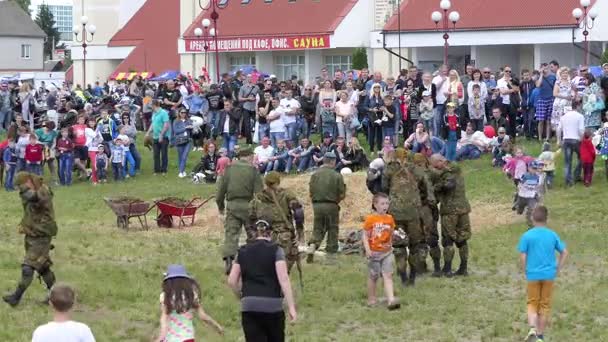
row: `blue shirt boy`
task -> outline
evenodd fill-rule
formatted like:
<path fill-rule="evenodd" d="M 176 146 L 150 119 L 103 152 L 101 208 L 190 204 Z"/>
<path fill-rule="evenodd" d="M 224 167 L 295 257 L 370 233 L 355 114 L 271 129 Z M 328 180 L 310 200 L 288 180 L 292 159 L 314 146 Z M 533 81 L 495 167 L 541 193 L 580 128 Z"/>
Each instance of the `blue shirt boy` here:
<path fill-rule="evenodd" d="M 557 233 L 546 227 L 539 227 L 537 226 L 524 233 L 520 240 L 518 247 L 519 252 L 526 255 L 526 277 L 528 281 L 554 280 L 557 272 L 557 261 L 555 252 L 563 253 L 566 248 L 566 244 L 561 240 Z"/>

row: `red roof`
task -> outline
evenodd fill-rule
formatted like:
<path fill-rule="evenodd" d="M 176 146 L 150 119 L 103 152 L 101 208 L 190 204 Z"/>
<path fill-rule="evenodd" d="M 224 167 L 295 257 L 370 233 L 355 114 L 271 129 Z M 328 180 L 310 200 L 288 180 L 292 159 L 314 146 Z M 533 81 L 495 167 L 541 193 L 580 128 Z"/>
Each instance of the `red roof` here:
<path fill-rule="evenodd" d="M 448 12 L 453 11 L 459 12 L 460 18 L 456 25 L 456 30 L 476 30 L 522 28 L 557 27 L 572 26 L 575 22 L 571 14 L 573 9 L 580 6 L 579 0 L 512 0 L 508 1 L 490 0 L 452 0 L 452 6 Z M 444 12 L 439 7 L 440 0 L 403 0 L 401 7 L 401 31 L 424 31 L 436 29 L 435 23 L 431 20 L 431 12 L 436 11 Z M 384 27 L 384 31 L 398 31 L 398 15 L 393 15 Z"/>
<path fill-rule="evenodd" d="M 166 70 L 179 69 L 180 63 L 177 42 L 179 36 L 180 18 L 180 5 L 179 0 L 146 0 L 142 6 L 124 26 L 113 36 L 108 45 L 112 47 L 125 46 L 135 46 L 132 52 L 120 63 L 114 72 L 126 72 L 135 71 L 155 73 L 160 73 Z"/>
<path fill-rule="evenodd" d="M 219 17 L 218 22 L 218 32 L 220 37 L 267 36 L 279 36 L 332 33 L 357 2 L 357 0 L 298 0 L 291 2 L 284 0 L 277 0 L 267 3 L 263 0 L 250 0 L 250 3 L 242 4 L 240 0 L 232 0 L 225 9 L 218 10 Z M 201 20 L 210 17 L 211 10 L 202 12 L 186 30 L 183 35 L 184 38 L 194 38 L 194 28 L 202 27 Z"/>

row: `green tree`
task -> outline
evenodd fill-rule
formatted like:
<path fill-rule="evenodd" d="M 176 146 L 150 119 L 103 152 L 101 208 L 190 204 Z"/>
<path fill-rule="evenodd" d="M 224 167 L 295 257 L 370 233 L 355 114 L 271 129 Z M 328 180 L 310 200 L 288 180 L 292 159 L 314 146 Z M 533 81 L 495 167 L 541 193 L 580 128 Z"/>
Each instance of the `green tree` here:
<path fill-rule="evenodd" d="M 60 38 L 60 34 L 58 30 L 55 26 L 56 23 L 53 15 L 49 8 L 46 4 L 40 5 L 38 13 L 35 21 L 38 25 L 46 34 L 47 38 L 44 44 L 44 54 L 50 58 L 48 59 L 52 59 L 53 52 L 55 45 L 59 43 Z"/>
<path fill-rule="evenodd" d="M 11 0 L 13 1 L 17 4 L 25 11 L 29 14 L 30 14 L 29 6 L 31 5 L 31 0 Z"/>
<path fill-rule="evenodd" d="M 605 63 L 608 63 L 608 49 L 604 51 L 601 57 L 600 62 L 599 64 L 602 65 Z"/>
<path fill-rule="evenodd" d="M 360 47 L 355 49 L 352 56 L 352 68 L 355 70 L 360 70 L 368 67 L 367 56 L 367 52 L 365 48 L 364 47 Z"/>

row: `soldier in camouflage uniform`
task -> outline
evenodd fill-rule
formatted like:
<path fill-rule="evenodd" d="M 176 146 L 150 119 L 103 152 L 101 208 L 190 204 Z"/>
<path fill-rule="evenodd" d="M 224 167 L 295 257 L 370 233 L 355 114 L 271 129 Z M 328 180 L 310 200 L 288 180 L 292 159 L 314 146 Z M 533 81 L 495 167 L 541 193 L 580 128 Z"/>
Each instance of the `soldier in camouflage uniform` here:
<path fill-rule="evenodd" d="M 229 274 L 231 266 L 237 252 L 239 239 L 244 226 L 247 231 L 250 225 L 248 221 L 249 215 L 249 203 L 253 198 L 254 194 L 262 190 L 262 179 L 257 169 L 252 164 L 252 152 L 248 150 L 239 151 L 239 160 L 233 163 L 226 168 L 224 176 L 219 179 L 217 188 L 216 201 L 220 215 L 224 215 L 224 209 L 226 212 L 224 225 L 225 231 L 225 239 L 222 253 L 226 268 L 226 273 Z"/>
<path fill-rule="evenodd" d="M 421 197 L 422 206 L 419 213 L 424 231 L 426 242 L 429 248 L 431 258 L 432 258 L 434 269 L 432 276 L 435 277 L 439 277 L 442 275 L 440 262 L 441 258 L 441 250 L 439 246 L 439 235 L 438 228 L 439 212 L 436 203 L 429 202 L 427 196 Z M 430 171 L 428 158 L 424 155 L 420 153 L 416 153 L 413 158 L 414 164 L 425 173 L 432 186 L 432 176 Z"/>
<path fill-rule="evenodd" d="M 454 248 L 454 244 L 457 246 L 461 262 L 459 268 L 455 275 L 468 276 L 467 264 L 468 260 L 468 246 L 467 242 L 471 236 L 471 229 L 469 215 L 471 208 L 466 196 L 465 185 L 464 179 L 458 166 L 449 162 L 441 155 L 436 154 L 431 157 L 431 162 L 434 169 L 433 174 L 435 194 L 440 203 L 441 229 L 444 261 L 443 274 L 448 277 L 453 276 L 452 269 L 452 261 L 455 253 Z"/>
<path fill-rule="evenodd" d="M 45 283 L 49 292 L 55 281 L 55 276 L 51 269 L 52 263 L 50 256 L 50 251 L 53 247 L 51 243 L 52 239 L 57 233 L 57 228 L 52 201 L 53 193 L 40 176 L 25 172 L 21 172 L 16 175 L 15 183 L 18 187 L 24 210 L 24 215 L 19 226 L 19 232 L 25 235 L 25 257 L 21 269 L 21 279 L 14 293 L 3 297 L 4 301 L 14 307 L 19 303 L 24 293 L 31 283 L 36 271 Z"/>
<path fill-rule="evenodd" d="M 284 249 L 289 273 L 294 263 L 299 259 L 298 240 L 302 242 L 304 234 L 303 227 L 297 230 L 297 235 L 293 222 L 295 214 L 303 216 L 303 209 L 299 201 L 291 192 L 279 187 L 280 181 L 280 174 L 274 171 L 267 174 L 264 180 L 266 186 L 264 190 L 254 195 L 253 199 L 249 204 L 249 216 L 250 222 L 256 222 L 259 220 L 263 220 L 269 223 L 272 228 L 272 240 Z"/>
<path fill-rule="evenodd" d="M 426 258 L 427 246 L 424 232 L 419 213 L 422 206 L 421 198 L 425 198 L 428 203 L 434 203 L 434 196 L 431 185 L 423 171 L 417 168 L 411 163 L 406 162 L 407 153 L 402 147 L 395 150 L 393 161 L 389 162 L 384 171 L 382 181 L 383 192 L 390 195 L 390 204 L 389 213 L 394 217 L 397 229 L 402 229 L 408 237 L 403 240 L 406 244 L 394 246 L 394 251 L 398 272 L 404 285 L 414 285 L 417 272 L 421 270 Z M 407 274 L 407 266 L 408 262 L 410 266 L 409 280 Z M 406 247 L 409 247 L 409 259 Z"/>
<path fill-rule="evenodd" d="M 336 155 L 332 152 L 327 152 L 323 158 L 323 165 L 311 176 L 309 186 L 309 194 L 312 200 L 314 217 L 313 230 L 313 236 L 309 243 L 309 247 L 307 253 L 307 263 L 312 263 L 314 260 L 314 253 L 321 243 L 327 232 L 327 245 L 326 249 L 328 262 L 332 262 L 336 260 L 336 255 L 338 251 L 339 217 L 340 208 L 339 203 L 345 198 L 346 188 L 342 175 L 335 171 Z"/>

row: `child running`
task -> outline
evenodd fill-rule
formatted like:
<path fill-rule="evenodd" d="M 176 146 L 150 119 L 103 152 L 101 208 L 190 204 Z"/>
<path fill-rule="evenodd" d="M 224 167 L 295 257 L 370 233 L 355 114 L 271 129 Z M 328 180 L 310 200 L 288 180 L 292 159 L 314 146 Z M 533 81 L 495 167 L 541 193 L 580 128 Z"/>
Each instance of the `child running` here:
<path fill-rule="evenodd" d="M 521 215 L 526 210 L 526 220 L 529 227 L 533 227 L 532 216 L 532 210 L 536 207 L 538 202 L 542 202 L 542 195 L 543 181 L 542 176 L 539 172 L 542 166 L 539 161 L 531 161 L 528 166 L 528 171 L 521 177 L 518 186 L 517 199 L 517 213 Z"/>
<path fill-rule="evenodd" d="M 534 209 L 532 216 L 534 227 L 522 235 L 518 247 L 522 267 L 525 272 L 527 283 L 527 313 L 530 329 L 526 338 L 526 342 L 543 342 L 545 329 L 547 324 L 551 307 L 554 280 L 564 264 L 568 254 L 565 244 L 555 232 L 547 227 L 548 209 L 541 205 Z M 559 259 L 556 263 L 555 251 L 559 252 Z"/>
<path fill-rule="evenodd" d="M 160 296 L 161 311 L 160 324 L 160 333 L 157 342 L 195 342 L 195 333 L 193 321 L 196 313 L 202 321 L 208 324 L 216 330 L 219 334 L 223 335 L 223 328 L 210 316 L 205 312 L 200 302 L 201 292 L 199 285 L 191 276 L 187 274 L 185 267 L 181 265 L 169 265 L 162 286 L 162 292 Z"/>
<path fill-rule="evenodd" d="M 376 288 L 378 278 L 382 276 L 384 283 L 385 294 L 387 297 L 389 310 L 395 310 L 400 308 L 400 305 L 394 296 L 393 283 L 392 277 L 393 273 L 392 244 L 392 238 L 395 227 L 395 222 L 392 216 L 387 213 L 389 206 L 389 198 L 386 194 L 378 193 L 373 197 L 372 206 L 374 213 L 367 216 L 363 225 L 364 233 L 363 243 L 368 261 L 368 269 L 369 273 L 368 282 L 368 306 L 373 306 L 377 305 Z"/>
<path fill-rule="evenodd" d="M 542 170 L 544 174 L 545 180 L 545 184 L 547 189 L 551 189 L 553 184 L 553 180 L 555 171 L 555 162 L 556 152 L 551 151 L 551 144 L 548 142 L 544 142 L 542 147 L 542 151 L 538 158 L 542 162 L 543 166 Z"/>

